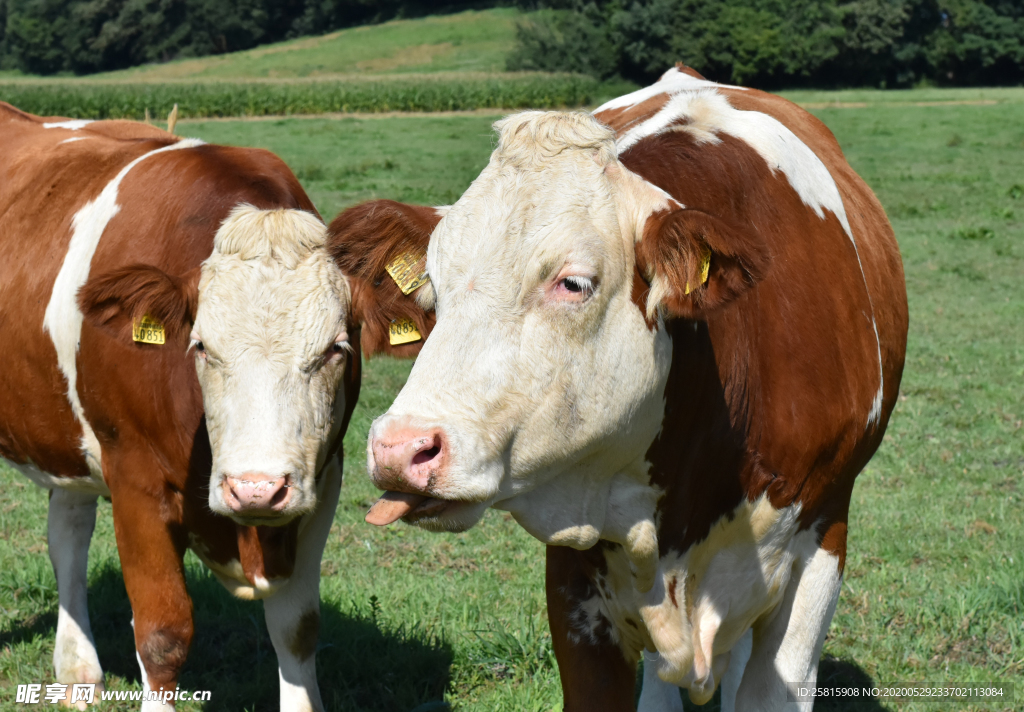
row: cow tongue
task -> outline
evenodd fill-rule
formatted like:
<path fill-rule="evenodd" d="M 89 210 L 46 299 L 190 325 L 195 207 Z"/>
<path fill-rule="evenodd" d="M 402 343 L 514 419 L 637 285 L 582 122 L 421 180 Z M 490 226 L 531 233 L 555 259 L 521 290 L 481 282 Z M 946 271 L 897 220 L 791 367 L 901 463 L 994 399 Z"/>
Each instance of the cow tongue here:
<path fill-rule="evenodd" d="M 428 496 L 387 491 L 372 506 L 365 517 L 365 522 L 379 526 L 385 526 L 394 522 L 406 515 L 425 500 L 430 498 Z"/>

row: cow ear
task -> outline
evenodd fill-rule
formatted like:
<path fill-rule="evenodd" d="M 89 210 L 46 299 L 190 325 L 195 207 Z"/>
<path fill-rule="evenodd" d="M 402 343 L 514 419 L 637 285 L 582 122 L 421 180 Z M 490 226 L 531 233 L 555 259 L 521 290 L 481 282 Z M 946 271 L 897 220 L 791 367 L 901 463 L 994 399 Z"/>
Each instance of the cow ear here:
<path fill-rule="evenodd" d="M 180 277 L 172 276 L 151 265 L 138 264 L 116 269 L 89 279 L 78 292 L 78 302 L 85 320 L 95 327 L 105 331 L 114 338 L 129 342 L 133 341 L 132 326 L 147 317 L 162 325 L 166 342 L 179 342 L 187 340 L 194 322 L 198 303 L 199 266 Z"/>
<path fill-rule="evenodd" d="M 433 312 L 434 290 L 426 274 L 426 253 L 431 234 L 444 213 L 442 209 L 404 204 L 388 200 L 374 200 L 346 209 L 332 221 L 328 231 L 328 248 L 348 281 L 352 295 L 352 321 L 361 326 L 362 349 L 365 355 L 386 354 L 402 357 L 415 357 L 436 322 Z"/>
<path fill-rule="evenodd" d="M 735 299 L 759 281 L 766 272 L 769 257 L 763 241 L 751 227 L 729 219 L 697 210 L 674 207 L 656 211 L 645 222 L 641 240 L 636 245 L 637 269 L 651 287 L 647 297 L 647 316 L 652 319 L 659 309 L 665 316 L 692 319 L 704 319 L 708 314 Z"/>

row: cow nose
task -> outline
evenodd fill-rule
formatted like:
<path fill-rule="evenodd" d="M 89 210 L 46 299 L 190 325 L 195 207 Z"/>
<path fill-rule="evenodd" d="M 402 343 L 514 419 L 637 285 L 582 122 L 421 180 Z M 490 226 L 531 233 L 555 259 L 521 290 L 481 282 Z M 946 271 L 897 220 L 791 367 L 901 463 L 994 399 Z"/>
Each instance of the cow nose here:
<path fill-rule="evenodd" d="M 223 500 L 231 510 L 237 513 L 269 515 L 279 513 L 286 507 L 291 495 L 290 477 L 286 475 L 280 476 L 254 472 L 249 472 L 238 475 L 225 475 L 222 485 Z"/>
<path fill-rule="evenodd" d="M 444 433 L 439 429 L 422 430 L 403 428 L 392 431 L 386 431 L 373 438 L 372 449 L 375 464 L 372 477 L 377 487 L 387 490 L 420 493 L 426 491 L 443 468 L 448 450 Z"/>

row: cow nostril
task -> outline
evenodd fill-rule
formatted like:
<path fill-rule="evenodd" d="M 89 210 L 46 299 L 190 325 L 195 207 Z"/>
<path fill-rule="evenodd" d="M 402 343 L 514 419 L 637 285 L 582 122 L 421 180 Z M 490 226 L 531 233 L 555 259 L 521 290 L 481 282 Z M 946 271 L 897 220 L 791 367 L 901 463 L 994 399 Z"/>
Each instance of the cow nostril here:
<path fill-rule="evenodd" d="M 290 487 L 286 480 L 284 485 L 279 488 L 273 495 L 268 505 L 272 508 L 283 505 L 288 498 L 290 491 Z"/>
<path fill-rule="evenodd" d="M 435 444 L 428 449 L 417 452 L 413 457 L 411 463 L 413 465 L 417 465 L 429 462 L 438 456 L 441 449 L 439 444 Z"/>

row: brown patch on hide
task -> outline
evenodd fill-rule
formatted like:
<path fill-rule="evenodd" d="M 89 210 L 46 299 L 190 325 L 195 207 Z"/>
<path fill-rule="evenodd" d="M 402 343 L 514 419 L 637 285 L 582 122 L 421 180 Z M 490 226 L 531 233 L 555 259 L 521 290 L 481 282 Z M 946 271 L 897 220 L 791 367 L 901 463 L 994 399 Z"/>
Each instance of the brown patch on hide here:
<path fill-rule="evenodd" d="M 430 236 L 442 216 L 433 208 L 408 205 L 388 200 L 377 200 L 360 204 L 341 213 L 332 221 L 329 229 L 328 248 L 342 271 L 348 279 L 353 299 L 352 323 L 361 326 L 363 351 L 366 356 L 383 353 L 401 357 L 415 357 L 424 341 L 395 346 L 389 343 L 388 327 L 393 320 L 411 318 L 425 341 L 435 322 L 433 311 L 427 312 L 415 301 L 416 291 L 406 296 L 387 272 L 386 265 L 403 254 L 425 255 Z M 418 289 L 431 289 L 429 284 Z"/>
<path fill-rule="evenodd" d="M 546 585 L 549 623 L 564 696 L 563 709 L 567 712 L 590 712 L 595 709 L 610 712 L 634 712 L 634 696 L 636 660 L 626 660 L 621 647 L 611 640 L 609 627 L 600 627 L 592 636 L 580 629 L 577 618 L 580 604 L 598 594 L 595 578 L 607 570 L 602 543 L 586 552 L 563 547 L 547 546 Z"/>
<path fill-rule="evenodd" d="M 697 79 L 704 80 L 706 78 L 696 70 L 681 62 L 676 62 L 675 68 L 682 73 L 686 74 Z"/>
<path fill-rule="evenodd" d="M 615 131 L 617 137 L 621 137 L 633 127 L 652 117 L 666 105 L 672 96 L 663 92 L 638 103 L 630 106 L 605 110 L 594 114 L 595 118 Z"/>
<path fill-rule="evenodd" d="M 319 610 L 309 610 L 302 615 L 293 633 L 289 648 L 299 661 L 303 661 L 314 655 L 317 647 L 320 618 Z"/>

